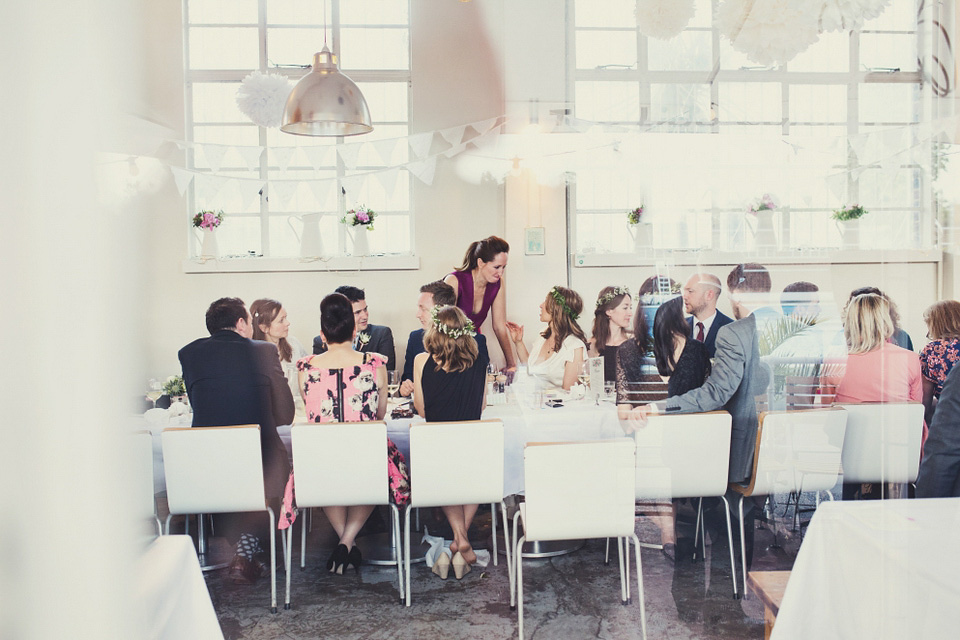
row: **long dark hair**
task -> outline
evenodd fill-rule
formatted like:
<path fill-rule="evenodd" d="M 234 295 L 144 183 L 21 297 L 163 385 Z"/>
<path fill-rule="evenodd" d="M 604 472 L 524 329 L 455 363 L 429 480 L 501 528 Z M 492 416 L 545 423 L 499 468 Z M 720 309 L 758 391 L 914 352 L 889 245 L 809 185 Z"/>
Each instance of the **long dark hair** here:
<path fill-rule="evenodd" d="M 252 318 L 253 330 L 253 337 L 257 340 L 267 340 L 266 332 L 260 327 L 264 326 L 269 327 L 279 314 L 282 308 L 281 302 L 271 299 L 258 299 L 251 304 L 250 310 Z M 286 338 L 280 338 L 278 345 L 278 350 L 280 355 L 280 359 L 286 362 L 290 362 L 292 358 L 292 348 Z"/>
<path fill-rule="evenodd" d="M 654 338 L 654 355 L 659 375 L 668 376 L 672 374 L 676 365 L 675 356 L 675 336 L 685 336 L 688 332 L 688 327 L 683 314 L 683 302 L 681 297 L 675 297 L 660 305 L 655 315 L 653 332 Z"/>
<path fill-rule="evenodd" d="M 641 356 L 645 357 L 650 351 L 652 347 L 648 327 L 645 316 L 643 303 L 638 299 L 634 312 L 633 333 L 630 339 L 636 344 L 640 351 Z"/>
<path fill-rule="evenodd" d="M 509 253 L 509 244 L 502 238 L 495 236 L 490 236 L 484 239 L 472 242 L 469 246 L 465 254 L 461 267 L 456 270 L 461 272 L 471 271 L 478 266 L 478 260 L 489 262 L 493 261 L 498 254 L 503 253 Z"/>
<path fill-rule="evenodd" d="M 629 296 L 626 292 L 612 298 L 605 303 L 595 308 L 592 332 L 592 336 L 594 343 L 594 348 L 599 352 L 605 347 L 611 335 L 610 326 L 610 319 L 606 314 L 607 311 L 617 308 L 624 298 Z M 616 292 L 616 287 L 608 286 L 602 289 L 598 295 L 598 301 L 606 295 Z"/>

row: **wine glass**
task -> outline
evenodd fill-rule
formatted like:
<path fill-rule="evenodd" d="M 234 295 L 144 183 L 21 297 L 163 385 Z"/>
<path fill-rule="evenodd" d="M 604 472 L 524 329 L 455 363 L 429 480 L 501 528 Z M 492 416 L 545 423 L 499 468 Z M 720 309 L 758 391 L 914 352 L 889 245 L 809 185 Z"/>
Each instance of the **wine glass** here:
<path fill-rule="evenodd" d="M 388 398 L 393 397 L 397 397 L 400 385 L 400 371 L 388 371 Z"/>
<path fill-rule="evenodd" d="M 156 379 L 150 379 L 148 383 L 148 388 L 146 396 L 152 403 L 154 408 L 156 408 L 156 401 L 163 395 L 162 388 L 162 384 Z"/>
<path fill-rule="evenodd" d="M 581 366 L 580 370 L 578 374 L 578 381 L 586 390 L 589 386 L 590 382 L 590 368 L 588 363 L 584 361 Z"/>

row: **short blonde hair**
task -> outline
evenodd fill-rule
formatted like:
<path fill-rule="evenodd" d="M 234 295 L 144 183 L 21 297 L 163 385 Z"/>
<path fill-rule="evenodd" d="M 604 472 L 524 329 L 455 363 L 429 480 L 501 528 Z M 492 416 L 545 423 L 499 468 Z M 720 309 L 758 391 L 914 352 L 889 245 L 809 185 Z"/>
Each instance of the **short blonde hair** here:
<path fill-rule="evenodd" d="M 469 322 L 465 314 L 456 306 L 446 305 L 437 309 L 435 324 L 430 324 L 425 331 L 423 340 L 425 349 L 446 373 L 467 371 L 473 365 L 478 356 L 478 347 L 474 338 L 469 335 L 461 335 L 455 338 L 442 331 L 437 330 L 437 323 L 445 325 L 452 332 L 464 331 Z"/>
<path fill-rule="evenodd" d="M 928 337 L 932 339 L 943 339 L 960 338 L 960 302 L 953 300 L 943 300 L 933 304 L 925 310 L 923 316 L 928 328 Z"/>
<path fill-rule="evenodd" d="M 894 325 L 891 318 L 889 305 L 885 297 L 875 294 L 870 293 L 859 295 L 853 298 L 847 306 L 844 318 L 844 331 L 849 353 L 854 354 L 866 353 L 879 348 L 890 339 L 894 332 Z"/>

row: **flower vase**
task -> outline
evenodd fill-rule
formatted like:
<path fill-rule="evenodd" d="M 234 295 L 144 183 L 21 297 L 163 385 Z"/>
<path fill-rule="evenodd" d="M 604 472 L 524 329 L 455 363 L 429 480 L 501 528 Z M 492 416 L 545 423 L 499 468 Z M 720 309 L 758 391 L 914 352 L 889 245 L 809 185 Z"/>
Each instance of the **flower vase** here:
<path fill-rule="evenodd" d="M 320 259 L 324 256 L 324 250 L 320 228 L 321 213 L 311 213 L 300 216 L 288 216 L 288 223 L 300 243 L 300 252 L 299 256 L 302 261 L 308 261 Z M 298 219 L 302 224 L 301 233 L 297 233 L 297 230 L 292 223 L 292 219 Z"/>
<path fill-rule="evenodd" d="M 199 258 L 205 261 L 208 260 L 217 260 L 219 255 L 216 233 L 216 229 L 202 229 L 202 243 Z"/>
<path fill-rule="evenodd" d="M 370 254 L 368 239 L 368 231 L 366 227 L 361 225 L 358 225 L 353 227 L 353 248 L 352 255 L 356 257 L 367 256 Z"/>
<path fill-rule="evenodd" d="M 652 223 L 639 223 L 631 226 L 634 243 L 634 252 L 641 253 L 648 249 L 652 248 L 653 242 Z"/>
<path fill-rule="evenodd" d="M 858 249 L 860 246 L 860 221 L 857 219 L 839 221 L 838 226 L 841 233 L 841 249 Z"/>
<path fill-rule="evenodd" d="M 756 217 L 756 224 L 754 236 L 756 249 L 763 250 L 777 249 L 778 245 L 773 220 L 773 211 L 769 210 L 762 210 L 757 212 Z"/>

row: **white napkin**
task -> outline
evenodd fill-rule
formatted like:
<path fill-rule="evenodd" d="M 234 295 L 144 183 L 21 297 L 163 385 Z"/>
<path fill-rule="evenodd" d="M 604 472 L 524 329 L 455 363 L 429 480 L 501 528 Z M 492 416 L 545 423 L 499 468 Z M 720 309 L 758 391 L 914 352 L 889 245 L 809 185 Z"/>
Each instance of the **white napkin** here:
<path fill-rule="evenodd" d="M 570 400 L 578 400 L 584 398 L 586 394 L 586 389 L 584 385 L 577 383 L 570 388 L 569 395 Z"/>
<path fill-rule="evenodd" d="M 189 407 L 184 403 L 178 401 L 170 404 L 169 408 L 167 410 L 168 416 L 173 417 L 180 416 L 185 414 L 189 412 Z"/>
<path fill-rule="evenodd" d="M 156 408 L 151 408 L 145 412 L 144 417 L 148 424 L 156 426 L 169 424 L 169 415 L 166 409 Z"/>

